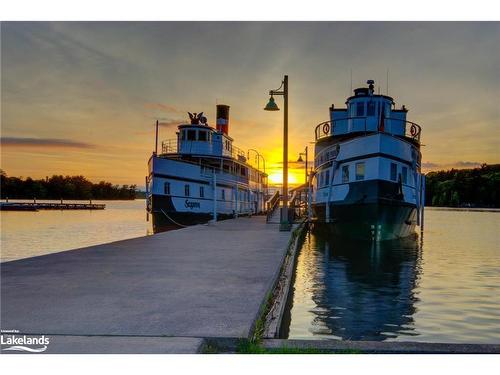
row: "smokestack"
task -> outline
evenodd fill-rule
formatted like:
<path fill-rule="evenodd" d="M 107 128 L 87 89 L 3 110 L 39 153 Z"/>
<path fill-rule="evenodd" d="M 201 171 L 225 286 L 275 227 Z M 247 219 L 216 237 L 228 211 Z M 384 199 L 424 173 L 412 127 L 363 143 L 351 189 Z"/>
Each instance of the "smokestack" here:
<path fill-rule="evenodd" d="M 216 115 L 216 127 L 217 131 L 221 132 L 227 135 L 228 135 L 229 123 L 229 109 L 230 107 L 226 105 L 219 104 L 215 107 L 217 108 Z"/>

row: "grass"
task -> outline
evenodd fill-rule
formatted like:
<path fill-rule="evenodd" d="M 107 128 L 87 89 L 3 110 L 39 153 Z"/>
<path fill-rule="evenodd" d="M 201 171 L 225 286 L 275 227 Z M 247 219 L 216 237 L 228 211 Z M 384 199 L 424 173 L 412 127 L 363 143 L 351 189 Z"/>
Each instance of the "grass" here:
<path fill-rule="evenodd" d="M 254 341 L 248 340 L 241 340 L 238 345 L 237 350 L 237 354 L 359 354 L 362 352 L 354 349 L 338 350 L 334 351 L 330 350 L 314 348 L 301 348 L 287 347 L 285 346 L 277 348 L 267 348 L 263 347 L 260 343 Z"/>

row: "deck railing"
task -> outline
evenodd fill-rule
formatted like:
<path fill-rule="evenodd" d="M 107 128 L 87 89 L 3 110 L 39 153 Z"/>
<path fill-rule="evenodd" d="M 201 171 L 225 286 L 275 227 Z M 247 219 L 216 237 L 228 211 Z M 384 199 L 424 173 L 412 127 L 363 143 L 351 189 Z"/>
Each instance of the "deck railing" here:
<path fill-rule="evenodd" d="M 405 120 L 393 118 L 383 118 L 384 125 L 382 131 L 381 121 L 373 117 L 350 117 L 348 118 L 338 119 L 331 121 L 326 121 L 317 125 L 315 129 L 315 139 L 317 140 L 331 136 L 340 135 L 356 132 L 382 132 L 407 138 L 419 143 L 421 134 L 421 128 L 418 124 Z"/>
<path fill-rule="evenodd" d="M 250 165 L 256 169 L 260 170 L 260 166 L 257 161 L 253 160 L 253 158 L 248 159 L 246 154 L 243 150 L 238 147 L 231 145 L 230 150 L 226 149 L 222 141 L 217 141 L 213 140 L 209 142 L 201 141 L 191 141 L 185 140 L 181 141 L 183 145 L 183 150 L 188 150 L 195 149 L 195 147 L 202 143 L 207 143 L 211 146 L 212 153 L 208 153 L 207 155 L 211 155 L 222 156 L 213 152 L 219 149 L 223 156 L 230 157 L 239 161 Z M 162 154 L 176 154 L 181 152 L 178 139 L 174 138 L 175 139 L 169 139 L 162 141 Z"/>

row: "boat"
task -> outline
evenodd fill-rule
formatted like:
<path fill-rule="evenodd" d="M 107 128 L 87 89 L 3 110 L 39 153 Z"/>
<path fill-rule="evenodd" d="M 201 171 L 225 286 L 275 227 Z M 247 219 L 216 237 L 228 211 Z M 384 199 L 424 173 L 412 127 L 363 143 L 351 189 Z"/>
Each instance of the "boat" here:
<path fill-rule="evenodd" d="M 314 168 L 310 178 L 312 201 L 312 211 L 316 222 L 327 225 L 336 236 L 367 240 L 388 240 L 407 237 L 414 233 L 417 225 L 423 226 L 423 219 L 425 192 L 425 177 L 421 172 L 421 154 L 420 149 L 421 127 L 417 124 L 406 120 L 408 110 L 405 105 L 396 110 L 394 100 L 391 96 L 374 93 L 374 80 L 367 80 L 368 87 L 355 88 L 352 96 L 347 99 L 343 108 L 337 108 L 332 104 L 329 110 L 331 120 L 318 124 L 315 128 L 315 153 Z"/>
<path fill-rule="evenodd" d="M 162 141 L 160 153 L 156 147 L 148 162 L 148 175 L 146 179 L 146 205 L 148 213 L 152 215 L 154 231 L 170 227 L 177 228 L 231 218 L 241 215 L 263 214 L 267 195 L 268 176 L 265 172 L 265 159 L 261 168 L 260 162 L 263 158 L 257 150 L 252 149 L 245 152 L 233 144 L 233 138 L 229 136 L 229 106 L 220 103 L 216 108 L 216 127 L 211 127 L 203 113 L 189 113 L 190 121 L 178 125 L 175 139 Z"/>

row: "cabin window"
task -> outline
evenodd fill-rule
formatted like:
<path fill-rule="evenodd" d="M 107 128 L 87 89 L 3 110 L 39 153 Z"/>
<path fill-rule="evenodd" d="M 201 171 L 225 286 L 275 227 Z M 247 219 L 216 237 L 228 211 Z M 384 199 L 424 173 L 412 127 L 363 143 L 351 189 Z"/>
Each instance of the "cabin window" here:
<path fill-rule="evenodd" d="M 201 141 L 207 141 L 207 132 L 205 131 L 201 131 L 201 129 L 198 133 L 198 140 Z"/>
<path fill-rule="evenodd" d="M 327 170 L 326 171 L 325 184 L 328 185 L 330 184 L 330 171 L 329 169 Z"/>
<path fill-rule="evenodd" d="M 375 102 L 371 101 L 367 103 L 367 116 L 374 116 L 375 114 Z"/>
<path fill-rule="evenodd" d="M 359 117 L 364 117 L 364 102 L 360 102 L 356 103 L 356 116 Z"/>
<path fill-rule="evenodd" d="M 185 196 L 190 196 L 190 187 L 189 185 L 185 185 Z"/>
<path fill-rule="evenodd" d="M 342 183 L 348 183 L 349 181 L 349 165 L 346 165 L 342 167 Z"/>
<path fill-rule="evenodd" d="M 322 187 L 324 184 L 324 174 L 322 171 L 320 174 L 320 186 Z"/>
<path fill-rule="evenodd" d="M 403 184 L 407 184 L 407 180 L 408 168 L 404 166 L 402 168 L 402 182 Z"/>
<path fill-rule="evenodd" d="M 365 163 L 363 162 L 359 163 L 356 163 L 355 167 L 356 171 L 356 180 L 364 180 L 365 174 Z"/>
<path fill-rule="evenodd" d="M 199 194 L 200 198 L 203 198 L 204 196 L 204 187 L 202 186 L 200 186 L 199 190 Z"/>
<path fill-rule="evenodd" d="M 196 130 L 187 130 L 187 140 L 190 141 L 195 141 L 196 139 Z"/>
<path fill-rule="evenodd" d="M 170 195 L 170 182 L 165 182 L 164 185 L 164 194 L 166 195 Z"/>
<path fill-rule="evenodd" d="M 185 140 L 186 136 L 186 132 L 187 131 L 183 130 L 181 132 L 181 140 Z"/>
<path fill-rule="evenodd" d="M 225 200 L 225 189 L 221 189 L 221 199 L 224 200 Z"/>
<path fill-rule="evenodd" d="M 241 176 L 246 176 L 246 168 L 241 168 Z"/>
<path fill-rule="evenodd" d="M 391 163 L 390 170 L 390 179 L 394 181 L 398 180 L 397 179 L 397 164 L 395 163 Z"/>

